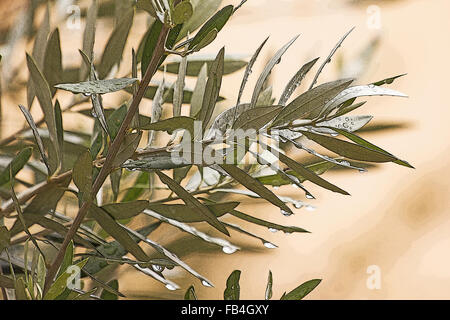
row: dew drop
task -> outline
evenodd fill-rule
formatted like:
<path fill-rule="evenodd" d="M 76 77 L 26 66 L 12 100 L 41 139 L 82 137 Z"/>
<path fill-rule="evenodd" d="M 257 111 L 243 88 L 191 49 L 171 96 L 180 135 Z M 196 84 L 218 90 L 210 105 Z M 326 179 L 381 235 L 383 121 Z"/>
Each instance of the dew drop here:
<path fill-rule="evenodd" d="M 202 280 L 201 282 L 203 286 L 208 287 L 213 287 L 213 285 L 209 282 L 205 280 Z"/>
<path fill-rule="evenodd" d="M 359 169 L 359 173 L 365 173 L 368 171 L 365 169 Z"/>
<path fill-rule="evenodd" d="M 314 199 L 314 195 L 313 197 L 310 193 L 307 193 L 306 196 L 307 199 Z"/>
<path fill-rule="evenodd" d="M 336 133 L 331 133 L 332 138 L 333 137 L 336 137 L 340 134 Z"/>
<path fill-rule="evenodd" d="M 279 247 L 274 244 L 270 242 L 264 242 L 263 244 L 266 248 L 273 249 L 277 248 Z"/>
<path fill-rule="evenodd" d="M 274 191 L 275 190 L 278 190 L 279 188 L 279 186 L 273 186 Z"/>
<path fill-rule="evenodd" d="M 347 161 L 342 161 L 339 163 L 346 166 L 350 166 L 350 163 Z"/>
<path fill-rule="evenodd" d="M 151 265 L 152 269 L 156 272 L 162 272 L 164 269 L 164 267 L 159 265 Z"/>
<path fill-rule="evenodd" d="M 177 289 L 175 286 L 169 283 L 170 284 L 167 284 L 165 285 L 168 290 L 173 291 Z"/>
<path fill-rule="evenodd" d="M 229 254 L 234 254 L 232 253 L 236 252 L 237 249 L 233 247 L 228 246 L 224 246 L 222 249 L 224 253 Z"/>
<path fill-rule="evenodd" d="M 306 208 L 307 211 L 315 211 L 315 207 L 311 206 L 312 205 L 307 205 Z"/>
<path fill-rule="evenodd" d="M 284 210 L 282 210 L 280 211 L 283 216 L 290 216 L 293 214 L 289 212 Z"/>
<path fill-rule="evenodd" d="M 273 233 L 275 233 L 279 230 L 272 228 L 268 228 L 269 231 Z"/>
<path fill-rule="evenodd" d="M 295 208 L 298 209 L 302 208 L 303 206 L 303 204 L 299 202 L 296 202 L 294 205 Z"/>

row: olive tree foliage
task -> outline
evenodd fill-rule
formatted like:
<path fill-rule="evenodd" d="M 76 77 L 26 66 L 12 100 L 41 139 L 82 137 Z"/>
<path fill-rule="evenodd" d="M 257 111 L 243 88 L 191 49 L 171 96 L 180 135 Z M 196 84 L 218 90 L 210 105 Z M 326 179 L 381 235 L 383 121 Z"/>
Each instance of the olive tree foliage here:
<path fill-rule="evenodd" d="M 100 57 L 93 59 L 97 19 L 114 6 L 114 1 L 94 1 L 82 12 L 84 24 L 83 42 L 79 50 L 81 65 L 64 66 L 59 29 L 50 29 L 50 11 L 47 3 L 45 16 L 37 29 L 29 32 L 33 40 L 33 51 L 26 54 L 25 64 L 28 70 L 27 99 L 17 107 L 29 126 L 0 140 L 1 160 L 0 167 L 0 258 L 6 267 L 0 277 L 0 285 L 4 296 L 20 299 L 113 299 L 122 296 L 117 279 L 103 281 L 98 275 L 107 267 L 125 265 L 156 280 L 171 291 L 182 288 L 163 274 L 165 269 L 181 268 L 205 286 L 212 287 L 213 283 L 178 257 L 176 250 L 172 251 L 151 239 L 152 233 L 166 223 L 229 254 L 241 249 L 231 242 L 230 230 L 252 237 L 269 249 L 277 248 L 274 244 L 240 226 L 239 222 L 257 225 L 270 232 L 309 233 L 301 227 L 280 225 L 260 218 L 257 212 L 241 212 L 238 201 L 226 201 L 228 194 L 263 199 L 286 216 L 303 207 L 310 208 L 309 201 L 314 198 L 311 185 L 345 195 L 349 193 L 320 176 L 328 170 L 338 168 L 364 172 L 370 163 L 392 162 L 400 166 L 411 167 L 409 163 L 355 134 L 371 121 L 373 117 L 350 114 L 364 105 L 358 98 L 372 96 L 406 96 L 388 87 L 398 76 L 364 85 L 354 85 L 354 79 L 341 79 L 321 84 L 319 76 L 349 33 L 340 40 L 325 59 L 316 58 L 305 63 L 286 85 L 279 98 L 275 98 L 268 83 L 269 75 L 296 39 L 296 35 L 274 54 L 258 77 L 249 102 L 243 100 L 243 93 L 255 62 L 269 40 L 265 39 L 248 62 L 221 49 L 214 57 L 198 53 L 213 41 L 245 1 L 236 6 L 221 6 L 221 0 L 144 0 L 115 2 L 114 27 Z M 149 26 L 143 29 L 140 43 L 133 44 L 132 63 L 125 76 L 117 76 L 136 13 L 148 15 Z M 95 120 L 91 132 L 65 130 L 62 119 L 71 111 Z M 220 95 L 222 78 L 241 69 L 244 77 L 236 98 L 228 99 Z M 230 276 L 225 298 L 239 298 L 239 271 Z M 292 185 L 298 187 L 300 200 L 276 195 L 275 186 Z M 311 280 L 283 298 L 301 298 L 317 286 L 320 280 Z M 120 105 L 104 107 L 102 96 L 118 92 L 127 97 Z M 287 145 L 296 148 L 314 159 L 306 163 L 295 160 L 285 152 Z M 88 290 L 70 283 L 76 276 L 93 284 Z M 41 108 L 43 119 L 35 119 L 30 112 L 33 102 Z M 131 227 L 133 221 L 146 215 L 148 224 L 138 229 Z M 225 101 L 229 107 L 216 117 L 216 103 Z M 33 183 L 16 176 L 22 170 L 33 175 Z M 151 101 L 151 112 L 144 112 L 140 106 L 143 99 Z M 153 196 L 154 189 L 165 189 L 169 195 L 163 198 Z M 72 95 L 70 104 L 63 105 L 58 101 L 68 92 Z M 74 214 L 68 214 L 64 208 L 75 202 L 77 206 Z M 212 229 L 207 235 L 198 226 L 207 223 Z M 270 273 L 266 298 L 271 297 L 272 277 Z M 193 91 L 186 86 L 187 77 L 196 82 Z M 185 294 L 188 299 L 196 296 L 192 286 Z M 90 108 L 75 108 L 88 102 Z M 252 133 L 243 136 L 235 132 Z M 169 74 L 176 80 L 170 83 Z M 298 88 L 305 88 L 297 96 Z"/>

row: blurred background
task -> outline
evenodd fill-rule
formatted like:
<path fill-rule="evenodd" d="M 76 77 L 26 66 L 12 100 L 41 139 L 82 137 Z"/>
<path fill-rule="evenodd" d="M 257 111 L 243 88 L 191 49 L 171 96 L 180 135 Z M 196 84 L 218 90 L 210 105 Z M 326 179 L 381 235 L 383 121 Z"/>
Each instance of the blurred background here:
<path fill-rule="evenodd" d="M 307 61 L 319 56 L 324 59 L 335 44 L 350 28 L 356 27 L 319 79 L 320 83 L 342 77 L 357 77 L 357 83 L 369 83 L 403 73 L 409 74 L 390 86 L 409 95 L 408 99 L 384 97 L 371 99 L 358 113 L 375 115 L 373 124 L 389 128 L 380 132 L 365 131 L 362 136 L 416 166 L 414 171 L 391 163 L 371 168 L 367 173 L 332 171 L 326 174 L 329 180 L 349 192 L 350 198 L 312 187 L 317 200 L 312 201 L 315 211 L 299 210 L 295 216 L 283 217 L 277 208 L 253 199 L 244 199 L 239 210 L 282 224 L 299 226 L 313 232 L 309 234 L 264 233 L 264 237 L 279 246 L 274 250 L 264 249 L 255 241 L 233 233 L 233 242 L 244 249 L 229 256 L 209 246 L 197 250 L 201 244 L 170 227 L 161 228 L 151 237 L 173 250 L 195 269 L 214 282 L 216 288 L 206 288 L 180 270 L 167 271 L 167 276 L 184 287 L 194 283 L 200 299 L 221 299 L 227 276 L 235 269 L 241 269 L 241 298 L 246 299 L 263 299 L 268 271 L 272 270 L 274 278 L 274 299 L 312 277 L 324 279 L 319 287 L 309 295 L 308 299 L 450 299 L 450 218 L 448 159 L 450 155 L 448 122 L 450 106 L 447 98 L 450 48 L 449 23 L 450 2 L 446 0 L 386 0 L 360 1 L 352 0 L 248 0 L 222 31 L 215 42 L 204 50 L 204 54 L 215 54 L 224 45 L 228 54 L 249 57 L 266 37 L 270 38 L 256 65 L 248 87 L 252 87 L 267 60 L 284 44 L 296 34 L 301 35 L 273 71 L 270 80 L 275 96 L 279 96 L 290 77 Z M 170 292 L 153 280 L 125 267 L 118 270 L 122 292 L 131 298 L 182 298 L 184 291 Z M 62 5 L 52 7 L 55 12 L 51 25 L 60 27 L 65 67 L 78 62 L 83 26 L 78 33 L 68 27 L 66 5 L 77 3 L 84 9 L 90 1 L 61 1 Z M 17 104 L 26 102 L 26 93 L 9 90 L 2 96 L 1 137 L 7 136 L 23 126 L 24 122 L 17 109 Z M 21 12 L 28 0 L 0 0 L 0 31 L 3 39 L 15 26 L 27 20 Z M 132 29 L 125 53 L 123 70 L 129 70 L 131 47 L 136 47 L 145 31 L 146 15 L 139 12 Z M 236 98 L 243 71 L 225 77 L 221 94 L 229 99 L 219 104 L 219 110 L 231 107 Z M 24 64 L 25 50 L 30 50 L 30 43 L 19 40 L 14 49 L 17 54 L 9 56 L 10 71 L 27 74 Z M 111 19 L 101 18 L 98 23 L 95 55 L 100 56 L 113 25 Z M 65 127 L 90 132 L 93 123 L 74 113 L 65 120 Z M 294 198 L 299 190 L 285 185 L 276 192 Z M 374 289 L 370 284 L 371 270 L 379 270 L 380 286 Z M 247 90 L 243 97 L 248 100 L 252 90 Z M 238 0 L 222 2 L 237 5 Z M 262 233 L 254 226 L 252 231 Z"/>

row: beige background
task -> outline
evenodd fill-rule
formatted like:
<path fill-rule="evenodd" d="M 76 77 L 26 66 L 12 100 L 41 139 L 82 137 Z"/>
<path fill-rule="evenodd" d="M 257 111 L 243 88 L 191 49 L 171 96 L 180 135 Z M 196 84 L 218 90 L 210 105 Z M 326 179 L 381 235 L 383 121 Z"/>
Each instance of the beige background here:
<path fill-rule="evenodd" d="M 254 70 L 247 89 L 252 87 L 265 60 L 298 32 L 300 37 L 276 67 L 271 79 L 275 95 L 279 95 L 286 83 L 304 62 L 318 56 L 325 57 L 336 42 L 352 25 L 357 27 L 339 52 L 346 62 L 355 59 L 372 38 L 380 35 L 380 44 L 359 82 L 368 83 L 401 73 L 408 73 L 407 77 L 398 80 L 391 87 L 409 95 L 410 99 L 386 98 L 371 98 L 361 113 L 374 115 L 377 122 L 406 122 L 408 128 L 377 134 L 366 133 L 364 137 L 413 164 L 417 170 L 411 170 L 392 164 L 386 164 L 365 174 L 353 173 L 328 173 L 329 180 L 350 192 L 352 197 L 345 197 L 311 187 L 318 199 L 312 203 L 318 208 L 313 212 L 299 209 L 294 217 L 286 218 L 281 216 L 278 209 L 258 201 L 246 201 L 239 207 L 242 211 L 285 224 L 302 226 L 312 234 L 272 234 L 261 228 L 250 229 L 280 246 L 274 250 L 264 249 L 257 241 L 234 234 L 233 242 L 248 249 L 227 256 L 213 247 L 199 255 L 192 252 L 196 243 L 187 238 L 179 240 L 179 233 L 167 227 L 152 236 L 170 247 L 177 243 L 185 246 L 176 253 L 215 283 L 216 289 L 203 288 L 197 280 L 177 270 L 166 273 L 167 277 L 184 286 L 194 283 L 200 298 L 221 298 L 226 278 L 235 268 L 243 271 L 241 278 L 242 299 L 263 299 L 268 270 L 272 270 L 274 277 L 274 297 L 278 298 L 284 292 L 311 278 L 322 278 L 324 282 L 307 298 L 316 299 L 450 299 L 450 228 L 448 192 L 449 178 L 448 82 L 450 49 L 450 19 L 450 2 L 446 0 L 360 1 L 356 5 L 349 1 L 250 0 L 232 19 L 213 45 L 204 51 L 213 54 L 223 45 L 230 54 L 251 54 L 267 35 L 271 38 Z M 154 281 L 127 269 L 122 269 L 122 291 L 132 297 L 150 298 L 154 297 L 181 298 L 184 291 L 170 292 Z M 242 75 L 241 71 L 225 79 L 222 94 L 231 99 L 221 107 L 230 107 L 236 96 Z M 80 35 L 72 34 L 62 38 L 66 64 L 78 58 L 75 48 L 79 47 Z M 367 268 L 372 265 L 380 266 L 382 285 L 381 290 L 369 290 L 366 285 Z M 380 6 L 381 30 L 369 29 L 367 7 L 373 4 Z M 100 53 L 111 24 L 103 23 L 99 28 L 96 52 Z M 338 77 L 335 59 L 319 79 L 323 82 Z M 131 43 L 135 46 L 143 31 L 135 22 Z M 300 198 L 297 189 L 281 187 L 279 193 Z M 18 129 L 14 122 L 7 121 L 4 129 L 8 132 Z M 69 125 L 89 128 L 90 123 L 69 123 Z M 69 32 L 62 26 L 63 35 Z"/>

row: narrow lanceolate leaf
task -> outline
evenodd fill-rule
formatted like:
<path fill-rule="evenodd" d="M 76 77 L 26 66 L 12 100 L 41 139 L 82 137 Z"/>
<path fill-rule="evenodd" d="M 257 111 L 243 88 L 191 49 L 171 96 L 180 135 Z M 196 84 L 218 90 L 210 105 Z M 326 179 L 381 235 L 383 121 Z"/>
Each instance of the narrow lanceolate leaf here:
<path fill-rule="evenodd" d="M 48 3 L 46 6 L 46 11 L 42 22 L 37 31 L 36 37 L 34 43 L 32 51 L 32 56 L 35 60 L 38 67 L 42 69 L 44 61 L 45 52 L 47 43 L 47 39 L 50 32 L 50 9 Z M 35 95 L 35 89 L 33 83 L 29 81 L 27 89 L 27 97 L 28 107 L 30 108 L 33 102 Z"/>
<path fill-rule="evenodd" d="M 195 210 L 188 206 L 181 204 L 151 204 L 147 207 L 151 210 L 154 211 L 167 218 L 179 221 L 179 222 L 190 223 L 201 222 L 205 220 L 203 215 L 197 210 Z M 230 213 L 240 204 L 237 202 L 230 202 L 228 203 L 220 203 L 208 205 L 205 206 L 217 217 L 220 217 L 228 213 Z"/>
<path fill-rule="evenodd" d="M 188 56 L 187 59 L 186 76 L 190 76 L 195 77 L 199 76 L 200 72 L 202 68 L 206 63 L 208 70 L 213 63 L 215 58 L 215 56 L 208 55 L 208 56 L 201 55 L 197 57 L 195 56 Z M 237 57 L 231 56 L 224 56 L 224 70 L 223 74 L 226 75 L 233 73 L 241 69 L 247 65 L 247 62 L 242 60 Z M 164 70 L 169 73 L 178 74 L 181 62 L 179 61 L 167 63 L 159 69 Z"/>
<path fill-rule="evenodd" d="M 228 173 L 231 177 L 244 186 L 248 189 L 259 195 L 262 198 L 270 202 L 285 212 L 292 214 L 291 209 L 272 192 L 268 189 L 260 182 L 236 166 L 228 164 L 223 164 L 219 166 Z"/>
<path fill-rule="evenodd" d="M 97 0 L 93 0 L 91 5 L 88 10 L 85 24 L 85 28 L 83 36 L 83 51 L 92 62 L 93 59 L 93 52 L 95 41 L 96 25 L 98 10 L 98 5 Z M 82 81 L 86 79 L 86 78 L 89 73 L 89 69 L 86 65 L 82 65 L 80 69 L 80 75 L 79 79 Z"/>
<path fill-rule="evenodd" d="M 224 292 L 224 300 L 239 300 L 240 296 L 240 287 L 239 283 L 241 272 L 240 270 L 234 270 L 230 275 L 227 280 L 226 284 L 226 288 Z"/>
<path fill-rule="evenodd" d="M 312 132 L 302 131 L 303 135 L 319 144 L 325 148 L 335 153 L 350 159 L 361 161 L 374 162 L 389 162 L 398 160 L 395 156 L 383 153 L 379 151 L 373 150 L 363 146 L 327 136 L 313 133 Z"/>
<path fill-rule="evenodd" d="M 255 106 L 258 98 L 266 80 L 269 75 L 274 67 L 274 66 L 280 62 L 283 55 L 299 36 L 299 34 L 292 39 L 277 52 L 266 65 L 263 71 L 259 77 L 253 92 L 251 103 L 251 107 Z"/>
<path fill-rule="evenodd" d="M 328 56 L 319 68 L 309 88 L 310 89 L 312 89 L 316 83 L 318 79 L 318 78 L 326 65 L 331 62 L 331 60 L 334 55 L 348 36 L 354 29 L 354 27 L 346 33 L 339 41 L 332 50 Z"/>
<path fill-rule="evenodd" d="M 330 183 L 305 167 L 299 163 L 293 160 L 281 153 L 279 153 L 278 156 L 281 162 L 285 164 L 291 169 L 296 172 L 307 180 L 313 183 L 331 191 L 346 195 L 349 195 L 349 193 L 334 185 Z"/>
<path fill-rule="evenodd" d="M 324 133 L 328 133 L 332 134 L 334 132 L 333 128 L 342 129 L 351 132 L 357 131 L 363 127 L 373 119 L 373 116 L 367 115 L 362 115 L 360 116 L 342 116 L 331 119 L 333 120 L 324 121 L 317 123 L 315 130 L 320 130 L 317 132 Z"/>
<path fill-rule="evenodd" d="M 148 207 L 149 202 L 145 200 L 136 200 L 136 201 L 116 203 L 108 204 L 100 207 L 105 211 L 111 215 L 114 219 L 119 220 L 132 218 L 140 213 Z"/>
<path fill-rule="evenodd" d="M 284 295 L 281 299 L 282 300 L 301 300 L 306 296 L 318 286 L 322 280 L 320 279 L 313 279 L 302 284 L 290 292 Z"/>
<path fill-rule="evenodd" d="M 44 118 L 50 135 L 50 139 L 56 151 L 56 155 L 59 160 L 60 158 L 60 154 L 58 146 L 56 123 L 50 88 L 46 80 L 41 71 L 32 57 L 27 54 L 27 63 L 31 78 L 35 89 L 36 95 L 38 99 L 42 110 L 44 114 Z M 57 170 L 54 167 L 53 171 Z"/>
<path fill-rule="evenodd" d="M 231 16 L 233 12 L 233 5 L 228 5 L 220 10 L 205 23 L 196 34 L 190 43 L 189 46 L 190 49 L 194 49 L 200 45 L 202 41 L 210 35 L 210 33 L 214 31 L 219 32 L 224 26 L 227 22 Z"/>
<path fill-rule="evenodd" d="M 272 125 L 281 125 L 297 119 L 309 119 L 319 114 L 329 100 L 333 98 L 340 92 L 349 86 L 353 80 L 345 79 L 335 81 L 323 84 L 304 93 L 295 99 L 284 108 L 281 111 L 274 121 Z"/>
<path fill-rule="evenodd" d="M 66 251 L 64 257 L 58 272 L 57 274 L 57 278 L 65 272 L 66 272 L 67 268 L 73 264 L 74 252 L 74 244 L 72 239 L 66 249 Z"/>
<path fill-rule="evenodd" d="M 45 295 L 43 299 L 46 300 L 53 300 L 55 299 L 67 289 L 67 285 L 69 282 L 69 278 L 80 274 L 82 269 L 86 263 L 87 263 L 88 259 L 85 259 L 75 265 L 75 266 L 79 268 L 73 270 L 76 272 L 70 272 L 72 273 L 65 272 L 58 277 Z"/>
<path fill-rule="evenodd" d="M 406 75 L 408 74 L 402 74 L 392 77 L 388 78 L 372 83 L 373 85 L 380 86 L 386 84 L 391 84 L 397 79 Z"/>
<path fill-rule="evenodd" d="M 234 120 L 238 117 L 244 112 L 245 112 L 250 109 L 250 104 L 241 104 L 239 105 L 231 108 L 224 111 L 217 116 L 214 121 L 211 127 L 211 130 L 215 130 L 221 132 L 219 133 L 224 133 L 227 129 L 232 127 L 233 125 Z"/>
<path fill-rule="evenodd" d="M 105 289 L 103 289 L 101 295 L 101 299 L 104 300 L 118 300 L 118 295 L 114 293 L 112 293 Z M 117 279 L 115 279 L 108 282 L 107 285 L 116 291 L 118 291 L 119 287 L 119 283 Z"/>
<path fill-rule="evenodd" d="M 338 108 L 337 112 L 330 118 L 334 118 L 339 117 L 348 113 L 352 111 L 357 109 L 366 104 L 367 101 L 363 101 L 358 103 L 347 105 L 349 106 L 342 105 L 344 106 Z"/>
<path fill-rule="evenodd" d="M 28 109 L 21 105 L 19 105 L 19 107 L 23 114 L 28 124 L 32 130 L 34 136 L 42 159 L 48 171 L 48 174 L 50 174 L 50 168 L 47 157 L 41 137 L 39 134 L 37 127 L 33 119 L 31 114 L 28 110 Z"/>
<path fill-rule="evenodd" d="M 62 61 L 61 45 L 60 40 L 60 36 L 59 29 L 56 29 L 50 36 L 47 44 L 44 61 L 43 68 L 44 75 L 49 84 L 52 96 L 55 94 L 56 90 L 53 86 L 62 81 L 63 68 Z"/>
<path fill-rule="evenodd" d="M 3 288 L 8 288 L 13 289 L 14 287 L 14 280 L 11 278 L 0 274 L 0 287 Z"/>
<path fill-rule="evenodd" d="M 93 80 L 85 82 L 76 83 L 68 84 L 59 84 L 55 86 L 56 88 L 72 92 L 72 93 L 95 94 L 105 94 L 115 92 L 123 89 L 130 86 L 135 83 L 139 79 L 131 78 L 117 78 L 119 79 L 97 80 Z"/>
<path fill-rule="evenodd" d="M 269 269 L 268 281 L 267 282 L 265 294 L 265 300 L 270 300 L 272 298 L 273 294 L 272 288 L 273 282 L 273 278 L 272 273 Z"/>
<path fill-rule="evenodd" d="M 382 87 L 374 85 L 363 85 L 359 86 L 354 86 L 344 90 L 328 102 L 324 107 L 320 115 L 327 115 L 341 104 L 358 97 L 369 96 L 388 96 L 407 97 L 407 95 L 392 89 Z"/>
<path fill-rule="evenodd" d="M 4 226 L 0 226 L 0 255 L 4 249 L 9 247 L 10 243 L 10 234 L 8 229 Z"/>
<path fill-rule="evenodd" d="M 306 75 L 308 73 L 318 60 L 320 58 L 316 58 L 302 66 L 300 69 L 293 77 L 288 83 L 280 97 L 280 99 L 278 103 L 280 105 L 285 105 L 294 92 L 300 85 L 302 81 Z"/>
<path fill-rule="evenodd" d="M 194 129 L 194 125 L 195 119 L 193 118 L 183 116 L 175 117 L 148 124 L 141 126 L 140 129 L 142 130 L 165 131 L 171 134 L 175 131 L 181 129 L 185 129 L 192 134 Z"/>
<path fill-rule="evenodd" d="M 190 116 L 195 118 L 201 109 L 206 86 L 207 82 L 207 66 L 205 63 L 201 68 L 199 72 L 197 80 L 191 99 Z"/>
<path fill-rule="evenodd" d="M 119 149 L 117 157 L 114 160 L 113 165 L 114 167 L 118 167 L 122 165 L 125 161 L 132 157 L 138 146 L 140 142 L 142 136 L 142 132 L 140 130 L 139 132 L 133 133 L 126 135 Z"/>
<path fill-rule="evenodd" d="M 89 150 L 80 155 L 80 156 L 75 163 L 72 176 L 75 184 L 78 188 L 84 199 L 87 200 L 90 196 L 92 185 L 92 174 L 93 168 L 91 156 Z"/>
<path fill-rule="evenodd" d="M 143 47 L 141 62 L 141 67 L 142 77 L 144 77 L 146 71 L 149 64 L 154 51 L 156 47 L 159 36 L 162 29 L 162 23 L 157 18 L 156 21 L 151 25 L 145 40 Z"/>
<path fill-rule="evenodd" d="M 276 115 L 278 114 L 282 107 L 280 106 L 268 106 L 266 107 L 258 107 L 242 112 L 236 120 L 233 125 L 233 129 L 240 129 L 245 131 L 252 129 L 257 131 L 264 127 L 268 123 L 275 118 Z"/>
<path fill-rule="evenodd" d="M 258 48 L 253 55 L 248 64 L 244 73 L 239 92 L 236 105 L 237 107 L 240 103 L 240 101 L 244 90 L 249 77 L 252 71 L 252 69 L 262 49 L 266 43 L 269 38 L 270 37 L 267 37 Z"/>
<path fill-rule="evenodd" d="M 278 230 L 282 231 L 286 233 L 294 233 L 292 232 L 301 233 L 309 233 L 309 231 L 305 230 L 305 229 L 293 226 L 285 226 L 277 224 L 251 216 L 239 211 L 235 210 L 234 210 L 230 212 L 230 214 L 242 220 L 258 225 L 263 226 L 271 230 Z"/>
<path fill-rule="evenodd" d="M 208 78 L 203 98 L 202 108 L 201 108 L 198 119 L 202 122 L 202 129 L 204 130 L 208 124 L 210 120 L 214 110 L 219 94 L 221 86 L 224 64 L 224 53 L 225 51 L 223 47 L 219 52 L 213 64 L 212 64 L 208 74 Z"/>
<path fill-rule="evenodd" d="M 350 140 L 358 144 L 359 145 L 366 147 L 370 149 L 375 150 L 390 156 L 395 157 L 395 156 L 381 148 L 358 136 L 345 130 L 339 129 L 334 129 L 336 132 L 344 136 Z M 414 170 L 414 167 L 406 161 L 398 159 L 392 162 L 409 168 L 413 168 Z"/>
<path fill-rule="evenodd" d="M 24 167 L 30 158 L 32 154 L 32 149 L 33 148 L 29 147 L 21 150 L 0 174 L 0 186 L 1 186 L 9 182 L 10 182 L 10 173 L 12 173 L 12 177 L 15 177 L 20 170 Z"/>
<path fill-rule="evenodd" d="M 131 27 L 133 23 L 134 13 L 134 8 L 130 8 L 122 17 L 111 35 L 108 41 L 102 56 L 100 64 L 98 68 L 99 74 L 100 79 L 104 79 L 115 65 L 119 64 L 122 58 L 123 53 L 124 49 Z"/>
<path fill-rule="evenodd" d="M 118 242 L 139 261 L 147 261 L 148 257 L 144 251 L 138 245 L 124 228 L 120 225 L 104 210 L 92 204 L 89 213 L 99 224 L 102 228 Z"/>
<path fill-rule="evenodd" d="M 183 98 L 183 93 L 185 85 L 185 81 L 187 64 L 187 57 L 183 57 L 180 66 L 176 82 L 175 83 L 174 91 L 173 104 L 173 117 L 177 117 L 181 115 L 181 110 Z"/>
<path fill-rule="evenodd" d="M 206 1 L 202 0 L 190 0 L 194 8 L 193 14 L 188 21 L 186 21 L 183 25 L 179 35 L 177 39 L 177 42 L 186 36 L 188 32 L 191 34 L 208 20 L 217 10 L 221 4 L 222 0 L 210 0 Z"/>
<path fill-rule="evenodd" d="M 186 203 L 187 206 L 194 210 L 198 210 L 205 218 L 206 223 L 207 222 L 221 232 L 229 236 L 229 232 L 211 211 L 197 199 L 193 196 L 181 186 L 172 179 L 163 173 L 159 171 L 155 171 L 161 181 L 165 184 Z"/>
<path fill-rule="evenodd" d="M 184 300 L 198 300 L 196 294 L 194 287 L 194 286 L 191 285 L 187 290 L 184 296 Z"/>

